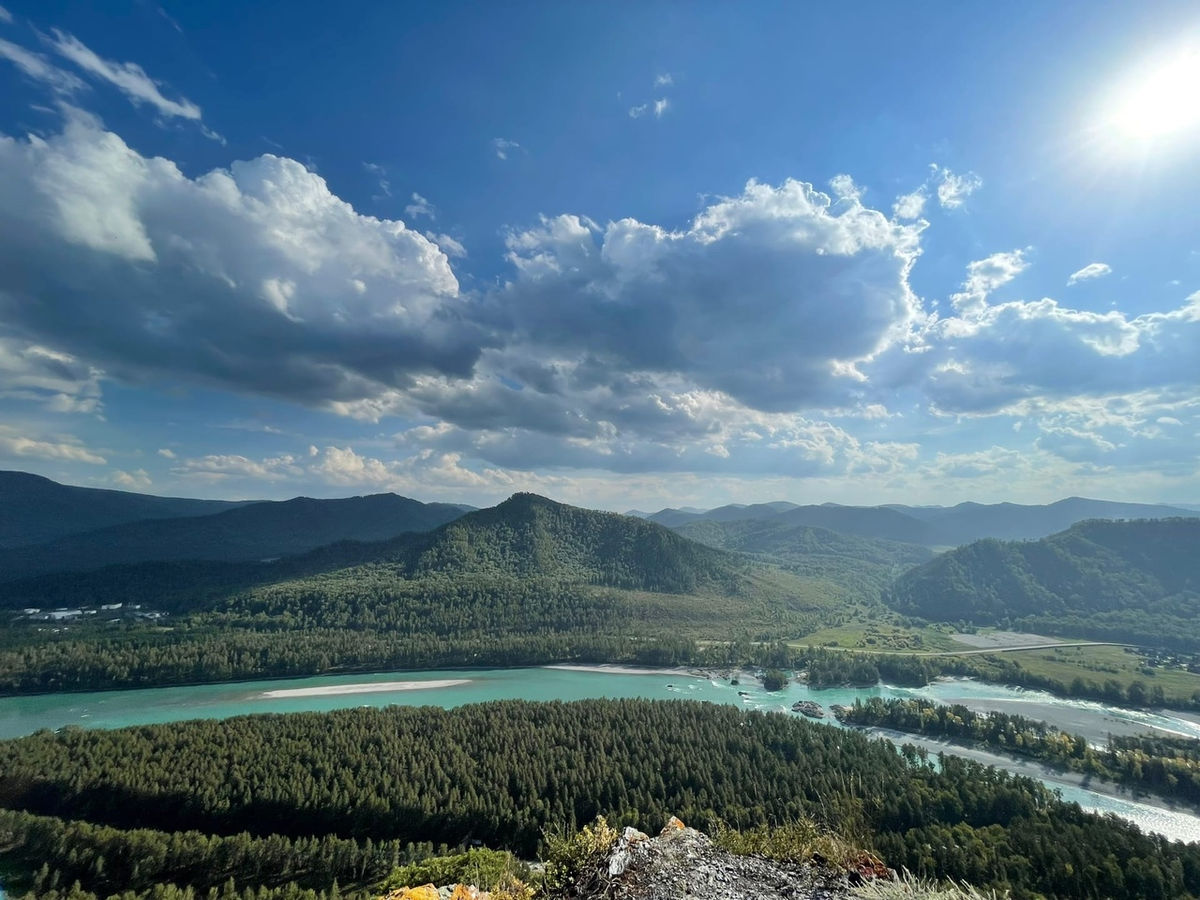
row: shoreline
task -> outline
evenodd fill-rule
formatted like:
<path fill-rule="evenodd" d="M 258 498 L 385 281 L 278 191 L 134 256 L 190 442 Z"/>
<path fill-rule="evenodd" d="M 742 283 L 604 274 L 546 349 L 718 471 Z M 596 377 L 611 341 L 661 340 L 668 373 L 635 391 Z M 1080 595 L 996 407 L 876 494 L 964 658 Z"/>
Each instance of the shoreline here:
<path fill-rule="evenodd" d="M 303 688 L 271 690 L 260 693 L 255 699 L 281 699 L 307 697 L 329 696 L 421 690 L 453 687 L 471 683 L 471 679 L 444 679 L 440 680 L 379 682 L 307 687 Z"/>
<path fill-rule="evenodd" d="M 1083 790 L 1113 799 L 1155 808 L 1163 811 L 1200 817 L 1200 810 L 1183 803 L 1174 804 L 1165 798 L 1145 792 L 1136 794 L 1129 788 L 1098 777 L 1056 768 L 1039 760 L 1000 753 L 965 743 L 919 735 L 882 727 L 872 726 L 864 728 L 852 727 L 874 738 L 885 738 L 900 746 L 906 743 L 924 747 L 933 754 L 944 752 L 1005 770 L 1010 773 Z"/>
<path fill-rule="evenodd" d="M 683 667 L 671 667 L 661 668 L 641 667 L 622 664 L 564 664 L 550 664 L 538 667 L 549 670 L 583 672 L 607 674 L 672 676 L 702 679 L 709 676 L 697 670 Z"/>

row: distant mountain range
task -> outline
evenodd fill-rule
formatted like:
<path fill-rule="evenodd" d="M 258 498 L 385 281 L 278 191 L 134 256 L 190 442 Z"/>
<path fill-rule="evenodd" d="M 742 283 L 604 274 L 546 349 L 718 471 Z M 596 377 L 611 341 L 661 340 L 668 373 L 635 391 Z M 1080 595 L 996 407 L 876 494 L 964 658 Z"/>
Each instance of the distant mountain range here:
<path fill-rule="evenodd" d="M 160 497 L 128 492 L 63 485 L 41 476 L 15 471 L 0 471 L 0 548 L 42 543 L 67 535 L 136 521 L 207 515 L 245 505 L 251 501 L 221 501 Z"/>
<path fill-rule="evenodd" d="M 891 505 L 864 507 L 829 504 L 802 506 L 785 502 L 725 506 L 702 512 L 668 508 L 646 516 L 650 520 L 674 529 L 699 521 L 722 522 L 769 520 L 790 526 L 815 527 L 866 538 L 919 544 L 928 547 L 958 546 L 985 538 L 1024 540 L 1045 537 L 1086 519 L 1150 519 L 1196 516 L 1196 511 L 1182 507 L 1105 501 L 1074 497 L 1044 505 L 962 503 L 952 507 Z"/>
<path fill-rule="evenodd" d="M 196 560 L 245 561 L 298 554 L 341 541 L 381 541 L 406 532 L 429 531 L 470 511 L 471 507 L 436 503 L 426 504 L 390 493 L 333 500 L 298 498 L 286 501 L 261 501 L 205 515 L 137 521 L 59 537 L 45 543 L 0 550 L 0 580 L 10 580 L 55 572 L 80 571 L 110 565 L 157 561 Z"/>
<path fill-rule="evenodd" d="M 1079 636 L 1200 650 L 1200 517 L 1154 520 L 1118 521 L 1089 520 L 1041 540 L 1012 542 L 984 539 L 950 551 L 902 575 L 884 594 L 884 601 L 896 611 L 934 621 L 960 621 L 982 625 L 1019 623 L 1027 628 L 1045 628 Z"/>

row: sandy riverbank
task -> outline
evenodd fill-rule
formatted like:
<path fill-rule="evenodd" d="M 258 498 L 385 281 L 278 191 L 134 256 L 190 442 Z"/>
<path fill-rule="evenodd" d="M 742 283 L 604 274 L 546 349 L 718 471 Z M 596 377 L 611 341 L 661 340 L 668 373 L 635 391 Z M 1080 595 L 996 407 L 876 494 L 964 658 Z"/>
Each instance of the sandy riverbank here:
<path fill-rule="evenodd" d="M 668 668 L 650 668 L 624 665 L 610 664 L 585 665 L 581 664 L 554 664 L 541 667 L 547 669 L 568 671 L 632 675 L 650 675 L 682 677 L 705 678 L 709 676 L 697 670 L 690 670 L 682 667 Z"/>
<path fill-rule="evenodd" d="M 398 681 L 350 684 L 265 691 L 259 695 L 259 699 L 282 699 L 292 697 L 307 697 L 420 690 L 452 687 L 470 683 L 470 679 L 445 679 L 443 680 Z"/>

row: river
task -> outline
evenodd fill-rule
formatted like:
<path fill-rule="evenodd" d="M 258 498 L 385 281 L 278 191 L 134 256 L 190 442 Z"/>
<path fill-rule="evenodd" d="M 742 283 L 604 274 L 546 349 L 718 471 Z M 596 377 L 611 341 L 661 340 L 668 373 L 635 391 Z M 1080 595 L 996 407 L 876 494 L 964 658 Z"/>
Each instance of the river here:
<path fill-rule="evenodd" d="M 795 682 L 779 693 L 767 693 L 751 678 L 736 687 L 723 680 L 670 671 L 644 672 L 618 668 L 550 667 L 540 668 L 377 673 L 136 690 L 0 698 L 0 739 L 64 727 L 107 728 L 272 712 L 325 711 L 356 706 L 433 705 L 449 708 L 465 704 L 503 699 L 570 700 L 597 698 L 650 698 L 703 700 L 792 715 L 790 705 L 800 699 L 814 700 L 824 706 L 853 703 L 857 697 L 922 697 L 942 703 L 960 703 L 978 711 L 1000 710 L 1046 721 L 1098 743 L 1109 734 L 1168 733 L 1200 738 L 1200 723 L 1176 713 L 1127 710 L 1092 702 L 1061 699 L 1045 693 L 959 679 L 941 681 L 922 688 L 891 687 L 816 689 Z M 1053 772 L 1032 761 L 1020 760 L 928 739 L 886 735 L 895 739 L 924 744 L 929 750 L 968 756 L 1020 774 L 1036 777 L 1087 809 L 1116 814 L 1170 839 L 1200 841 L 1200 817 L 1155 801 L 1136 801 L 1113 791 L 1089 789 L 1080 778 Z"/>

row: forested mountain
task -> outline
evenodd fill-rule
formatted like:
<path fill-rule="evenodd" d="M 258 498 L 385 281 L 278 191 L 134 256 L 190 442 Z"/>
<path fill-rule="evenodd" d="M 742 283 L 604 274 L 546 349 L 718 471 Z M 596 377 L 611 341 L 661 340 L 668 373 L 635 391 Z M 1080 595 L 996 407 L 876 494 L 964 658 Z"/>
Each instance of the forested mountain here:
<path fill-rule="evenodd" d="M 929 547 L 959 546 L 982 538 L 1029 539 L 1045 537 L 1086 519 L 1113 519 L 1187 517 L 1196 514 L 1188 509 L 1157 505 L 1109 502 L 1075 497 L 1044 505 L 962 503 L 953 507 L 888 505 L 872 507 L 845 506 L 834 504 L 799 506 L 785 502 L 727 506 L 705 511 L 667 508 L 646 516 L 650 520 L 676 529 L 698 522 L 778 521 L 793 526 L 817 527 L 861 537 L 918 544 Z"/>
<path fill-rule="evenodd" d="M 881 590 L 903 572 L 928 561 L 934 555 L 930 549 L 914 544 L 865 538 L 789 522 L 785 516 L 724 522 L 705 520 L 689 522 L 676 528 L 677 533 L 710 546 L 735 551 L 776 563 L 797 574 L 815 578 L 823 578 L 852 592 L 856 599 L 868 602 L 877 601 Z"/>
<path fill-rule="evenodd" d="M 11 580 L 53 572 L 80 571 L 110 565 L 153 561 L 199 560 L 246 561 L 297 554 L 340 541 L 381 541 L 406 532 L 427 531 L 457 518 L 472 508 L 453 504 L 423 503 L 390 493 L 330 500 L 299 498 L 277 502 L 259 502 L 208 515 L 134 522 L 67 536 L 39 545 L 0 550 L 0 580 Z"/>
<path fill-rule="evenodd" d="M 470 513 L 428 533 L 411 533 L 378 543 L 343 542 L 269 563 L 157 562 L 26 579 L 0 585 L 0 604 L 12 606 L 144 601 L 178 614 L 208 611 L 224 625 L 373 628 L 442 637 L 504 633 L 621 632 L 637 623 L 645 634 L 668 625 L 724 629 L 735 623 L 744 627 L 791 621 L 794 615 L 835 601 L 826 583 L 797 577 L 734 554 L 695 543 L 661 526 L 625 516 L 570 507 L 530 494 L 519 494 L 495 507 Z"/>
<path fill-rule="evenodd" d="M 209 515 L 241 506 L 253 501 L 236 502 L 159 497 L 129 492 L 88 488 L 60 484 L 44 477 L 17 471 L 0 471 L 0 547 L 13 547 L 44 542 L 67 535 L 140 520 Z"/>
<path fill-rule="evenodd" d="M 884 596 L 886 603 L 901 612 L 936 621 L 965 621 L 983 624 L 1018 621 L 1036 628 L 1065 630 L 1075 635 L 1193 649 L 1200 646 L 1200 517 L 1118 522 L 1091 520 L 1039 541 L 1009 542 L 986 539 L 948 552 L 900 577 Z"/>
<path fill-rule="evenodd" d="M 727 589 L 739 576 L 744 563 L 736 557 L 696 543 L 654 523 L 616 514 L 571 507 L 534 494 L 520 493 L 495 507 L 473 512 L 422 538 L 416 538 L 400 559 L 408 577 L 451 576 L 493 576 L 549 578 L 637 590 L 684 593 L 706 588 Z"/>

